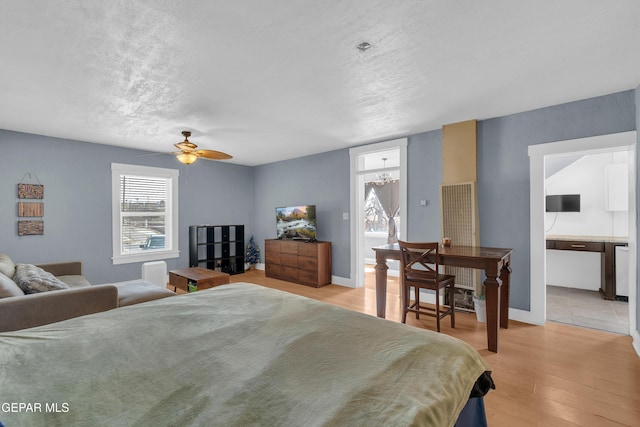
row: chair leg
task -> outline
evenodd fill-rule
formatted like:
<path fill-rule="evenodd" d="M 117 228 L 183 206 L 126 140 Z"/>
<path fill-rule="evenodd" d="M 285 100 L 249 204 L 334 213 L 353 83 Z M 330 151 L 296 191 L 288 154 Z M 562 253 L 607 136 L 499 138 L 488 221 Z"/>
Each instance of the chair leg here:
<path fill-rule="evenodd" d="M 451 327 L 455 329 L 455 289 L 453 285 L 449 285 L 449 296 L 450 306 L 451 314 L 450 312 L 451 322 Z"/>
<path fill-rule="evenodd" d="M 414 297 L 416 313 L 416 319 L 419 319 L 419 312 L 420 308 L 419 295 L 420 289 L 418 286 L 414 286 Z"/>
<path fill-rule="evenodd" d="M 407 309 L 409 305 L 409 293 L 410 289 L 408 289 L 403 283 L 402 288 L 402 294 L 401 298 L 402 302 L 402 323 L 406 323 Z"/>
<path fill-rule="evenodd" d="M 439 295 L 439 289 L 440 288 L 436 287 L 435 292 L 435 308 L 436 318 L 437 328 L 437 332 L 440 332 L 440 314 Z"/>

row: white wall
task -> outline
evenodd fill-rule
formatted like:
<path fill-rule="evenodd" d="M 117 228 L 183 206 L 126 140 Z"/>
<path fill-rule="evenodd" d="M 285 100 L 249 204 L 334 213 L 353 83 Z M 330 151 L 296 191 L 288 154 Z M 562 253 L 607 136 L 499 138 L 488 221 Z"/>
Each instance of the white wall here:
<path fill-rule="evenodd" d="M 621 184 L 612 180 L 612 176 L 607 174 L 607 169 L 611 169 L 611 165 L 627 164 L 628 158 L 626 151 L 586 155 L 572 164 L 546 179 L 545 189 L 547 195 L 560 194 L 581 194 L 581 207 L 580 212 L 545 213 L 545 230 L 547 235 L 575 236 L 628 237 L 628 211 L 607 211 L 610 197 L 619 197 L 618 192 L 612 191 L 619 188 Z M 551 250 L 547 250 L 547 284 L 581 289 L 596 290 L 601 287 L 601 254 L 597 253 Z"/>
<path fill-rule="evenodd" d="M 547 234 L 551 235 L 624 237 L 628 236 L 628 211 L 606 211 L 606 205 L 607 197 L 609 193 L 607 189 L 606 165 L 623 163 L 627 164 L 627 151 L 586 155 L 579 160 L 546 179 L 545 191 L 547 195 L 560 194 L 581 194 L 581 212 L 570 212 L 546 213 L 545 228 Z"/>

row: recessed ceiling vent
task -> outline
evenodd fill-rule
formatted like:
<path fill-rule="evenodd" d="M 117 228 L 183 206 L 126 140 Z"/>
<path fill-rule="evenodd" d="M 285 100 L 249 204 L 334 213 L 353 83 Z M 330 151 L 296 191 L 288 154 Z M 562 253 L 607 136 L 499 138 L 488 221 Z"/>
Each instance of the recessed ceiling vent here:
<path fill-rule="evenodd" d="M 361 43 L 356 46 L 360 51 L 364 52 L 372 47 L 372 45 L 366 41 Z"/>

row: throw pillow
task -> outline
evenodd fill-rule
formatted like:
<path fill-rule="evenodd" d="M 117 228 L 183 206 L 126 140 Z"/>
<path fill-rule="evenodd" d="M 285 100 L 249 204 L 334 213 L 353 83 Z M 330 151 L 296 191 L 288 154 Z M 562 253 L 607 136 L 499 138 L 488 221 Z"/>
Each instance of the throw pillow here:
<path fill-rule="evenodd" d="M 4 275 L 0 273 L 0 298 L 4 298 L 16 296 L 21 296 L 25 293 L 19 288 L 15 282 Z"/>
<path fill-rule="evenodd" d="M 14 276 L 14 280 L 19 287 L 27 294 L 49 291 L 56 290 L 69 289 L 68 285 L 61 281 L 52 274 L 35 265 L 27 264 L 16 264 L 16 271 Z"/>
<path fill-rule="evenodd" d="M 15 272 L 15 264 L 9 256 L 3 253 L 0 253 L 0 273 L 5 275 L 10 279 L 12 279 Z"/>

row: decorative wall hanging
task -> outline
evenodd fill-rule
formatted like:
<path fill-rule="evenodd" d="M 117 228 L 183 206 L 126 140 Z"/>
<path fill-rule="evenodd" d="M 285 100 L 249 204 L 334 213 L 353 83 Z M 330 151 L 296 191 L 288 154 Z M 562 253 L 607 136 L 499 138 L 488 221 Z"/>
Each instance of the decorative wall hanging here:
<path fill-rule="evenodd" d="M 34 173 L 28 172 L 22 178 L 22 182 L 18 184 L 18 199 L 44 199 L 44 187 Z M 25 202 L 21 201 L 17 204 L 18 218 L 33 217 L 44 217 L 44 203 L 40 202 Z M 44 235 L 44 220 L 18 220 L 18 236 L 33 235 Z M 26 177 L 30 180 L 35 180 L 37 183 L 28 183 L 24 182 Z"/>
<path fill-rule="evenodd" d="M 20 183 L 18 186 L 18 198 L 23 199 L 43 199 L 44 195 L 44 186 L 40 184 L 29 184 Z"/>
<path fill-rule="evenodd" d="M 40 202 L 18 202 L 18 217 L 44 217 L 44 203 Z"/>
<path fill-rule="evenodd" d="M 40 220 L 23 220 L 18 222 L 18 236 L 31 235 L 44 235 L 44 221 Z"/>

